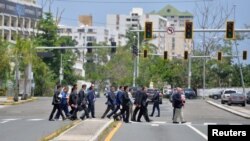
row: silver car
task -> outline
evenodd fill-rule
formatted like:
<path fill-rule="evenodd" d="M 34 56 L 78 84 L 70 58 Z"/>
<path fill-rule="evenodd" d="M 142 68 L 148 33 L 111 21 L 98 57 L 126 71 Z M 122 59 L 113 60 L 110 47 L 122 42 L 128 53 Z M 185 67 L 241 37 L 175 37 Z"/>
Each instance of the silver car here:
<path fill-rule="evenodd" d="M 232 93 L 234 94 L 230 94 L 230 96 L 227 103 L 230 107 L 232 104 L 239 104 L 243 106 L 244 108 L 246 104 L 245 105 L 246 101 L 246 98 L 244 94 L 242 93 Z"/>
<path fill-rule="evenodd" d="M 221 100 L 221 104 L 223 104 L 227 102 L 228 102 L 230 95 L 234 93 L 238 93 L 237 92 L 236 90 L 227 89 L 222 91 Z"/>

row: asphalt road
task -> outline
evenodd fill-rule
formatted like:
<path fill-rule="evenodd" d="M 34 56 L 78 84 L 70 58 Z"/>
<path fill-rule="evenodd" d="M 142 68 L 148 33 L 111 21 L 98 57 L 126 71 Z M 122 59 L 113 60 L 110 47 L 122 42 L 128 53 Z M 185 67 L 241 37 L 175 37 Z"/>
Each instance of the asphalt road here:
<path fill-rule="evenodd" d="M 44 136 L 48 135 L 58 129 L 59 129 L 65 125 L 69 124 L 73 121 L 68 120 L 64 121 L 48 121 L 48 118 L 50 113 L 52 109 L 51 100 L 53 98 L 38 98 L 38 100 L 33 102 L 27 103 L 20 105 L 9 106 L 1 107 L 0 110 L 0 140 L 3 141 L 38 141 Z M 100 116 L 104 110 L 105 106 L 104 107 L 105 99 L 103 98 L 98 98 L 96 104 L 96 117 L 100 117 Z"/>
<path fill-rule="evenodd" d="M 235 115 L 215 107 L 205 102 L 205 100 L 198 99 L 196 100 L 187 100 L 186 104 L 184 108 L 184 117 L 187 123 L 183 124 L 172 124 L 172 109 L 171 104 L 168 100 L 164 100 L 163 104 L 161 106 L 161 118 L 153 117 L 152 116 L 153 122 L 149 123 L 144 122 L 140 123 L 134 122 L 127 124 L 122 124 L 121 128 L 117 131 L 112 140 L 115 141 L 125 141 L 129 140 L 146 141 L 178 141 L 182 140 L 189 141 L 200 141 L 207 140 L 207 125 L 212 124 L 250 124 L 250 120 Z M 152 104 L 148 108 L 150 115 L 152 108 Z"/>

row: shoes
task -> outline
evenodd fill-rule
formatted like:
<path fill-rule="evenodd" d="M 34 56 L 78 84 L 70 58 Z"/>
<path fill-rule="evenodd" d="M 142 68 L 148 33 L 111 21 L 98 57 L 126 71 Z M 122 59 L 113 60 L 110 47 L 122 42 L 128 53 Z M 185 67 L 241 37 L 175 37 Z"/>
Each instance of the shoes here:
<path fill-rule="evenodd" d="M 158 117 L 160 117 L 160 115 L 155 116 Z"/>
<path fill-rule="evenodd" d="M 150 119 L 145 122 L 150 122 L 154 121 Z"/>
<path fill-rule="evenodd" d="M 137 120 L 137 122 L 143 122 L 141 120 Z"/>
<path fill-rule="evenodd" d="M 112 118 L 110 117 L 112 116 L 107 116 L 108 119 Z"/>
<path fill-rule="evenodd" d="M 92 118 L 97 118 L 94 116 L 92 116 Z"/>
<path fill-rule="evenodd" d="M 181 123 L 184 124 L 182 123 L 186 123 L 186 121 L 182 121 Z"/>
<path fill-rule="evenodd" d="M 84 120 L 86 118 L 84 117 L 80 117 L 81 120 Z"/>
<path fill-rule="evenodd" d="M 179 122 L 174 122 L 176 121 L 172 122 L 175 124 L 179 124 Z"/>
<path fill-rule="evenodd" d="M 49 121 L 56 121 L 53 119 L 49 119 Z"/>
<path fill-rule="evenodd" d="M 148 116 L 153 117 L 152 113 L 151 115 Z"/>
<path fill-rule="evenodd" d="M 136 120 L 135 119 L 131 119 L 131 121 L 136 122 Z"/>

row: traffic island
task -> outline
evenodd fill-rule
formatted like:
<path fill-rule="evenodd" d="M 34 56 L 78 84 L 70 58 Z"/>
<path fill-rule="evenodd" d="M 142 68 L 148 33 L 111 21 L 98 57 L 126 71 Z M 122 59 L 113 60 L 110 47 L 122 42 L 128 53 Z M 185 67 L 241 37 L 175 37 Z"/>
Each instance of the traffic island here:
<path fill-rule="evenodd" d="M 32 97 L 26 100 L 22 100 L 14 101 L 13 98 L 7 98 L 6 100 L 0 101 L 0 105 L 15 105 L 24 104 L 25 103 L 34 101 L 38 99 L 37 97 Z"/>
<path fill-rule="evenodd" d="M 241 108 L 243 107 L 234 107 L 234 110 L 233 107 L 231 107 L 225 106 L 209 100 L 206 101 L 206 102 L 212 105 L 224 110 L 239 116 L 243 117 L 247 119 L 250 119 L 250 110 L 244 109 Z"/>
<path fill-rule="evenodd" d="M 81 122 L 82 121 L 78 120 L 76 121 L 75 121 L 67 125 L 66 125 L 52 133 L 47 136 L 44 137 L 40 140 L 43 141 L 49 141 L 55 138 L 61 134 L 67 131 L 68 130 L 69 130 L 74 127 L 81 123 Z"/>

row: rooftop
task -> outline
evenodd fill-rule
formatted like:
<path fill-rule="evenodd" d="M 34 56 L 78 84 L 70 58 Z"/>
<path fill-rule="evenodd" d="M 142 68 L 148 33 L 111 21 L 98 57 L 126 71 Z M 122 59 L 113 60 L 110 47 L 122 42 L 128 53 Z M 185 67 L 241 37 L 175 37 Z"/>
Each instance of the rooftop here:
<path fill-rule="evenodd" d="M 167 4 L 169 5 L 167 5 L 163 8 L 157 12 L 154 11 L 149 14 L 159 14 L 159 15 L 164 17 L 173 16 L 193 16 L 190 12 L 186 11 L 184 12 L 180 11 L 171 5 Z"/>

